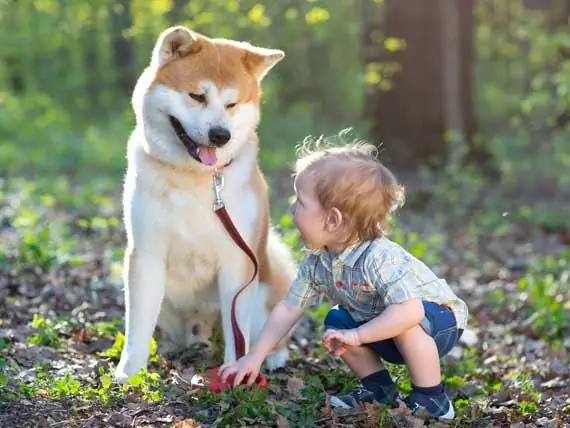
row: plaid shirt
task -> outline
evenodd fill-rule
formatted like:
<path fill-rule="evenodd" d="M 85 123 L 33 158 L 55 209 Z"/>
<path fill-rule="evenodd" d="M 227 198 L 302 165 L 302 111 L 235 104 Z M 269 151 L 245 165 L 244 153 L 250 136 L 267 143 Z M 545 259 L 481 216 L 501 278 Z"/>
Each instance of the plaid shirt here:
<path fill-rule="evenodd" d="M 327 251 L 309 251 L 300 266 L 297 277 L 290 287 L 284 299 L 289 304 L 299 307 L 307 307 L 322 293 L 326 294 L 332 301 L 348 310 L 356 322 L 366 322 L 382 313 L 387 306 L 416 298 L 448 306 L 454 313 L 458 328 L 465 329 L 467 323 L 468 311 L 466 303 L 457 297 L 445 280 L 439 278 L 422 262 L 397 244 L 385 237 L 381 237 L 374 240 L 361 242 L 346 249 L 336 257 L 331 257 Z"/>

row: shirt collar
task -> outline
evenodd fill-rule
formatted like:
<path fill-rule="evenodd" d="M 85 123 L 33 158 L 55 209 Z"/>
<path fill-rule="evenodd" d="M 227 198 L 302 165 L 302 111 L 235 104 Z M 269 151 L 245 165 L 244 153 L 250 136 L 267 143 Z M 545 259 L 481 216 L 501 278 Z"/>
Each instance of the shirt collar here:
<path fill-rule="evenodd" d="M 346 265 L 352 268 L 360 258 L 367 249 L 371 243 L 371 241 L 360 241 L 348 247 L 340 254 L 336 258 Z"/>
<path fill-rule="evenodd" d="M 336 260 L 347 266 L 353 268 L 356 263 L 370 245 L 372 241 L 360 241 L 345 248 L 341 253 L 334 257 L 333 257 L 325 250 L 314 250 L 304 249 L 305 252 L 314 256 L 319 257 L 321 263 L 330 271 L 332 270 L 332 265 Z"/>

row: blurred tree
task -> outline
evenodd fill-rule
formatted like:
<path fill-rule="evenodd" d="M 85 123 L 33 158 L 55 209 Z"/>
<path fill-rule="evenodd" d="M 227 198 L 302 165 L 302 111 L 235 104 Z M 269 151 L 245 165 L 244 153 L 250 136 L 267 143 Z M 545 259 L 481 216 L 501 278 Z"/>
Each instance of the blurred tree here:
<path fill-rule="evenodd" d="M 172 0 L 172 8 L 166 15 L 167 21 L 173 25 L 181 25 L 187 19 L 187 15 L 185 9 L 188 3 L 188 0 Z"/>
<path fill-rule="evenodd" d="M 91 3 L 85 4 L 87 18 L 84 29 L 81 34 L 81 43 L 83 58 L 85 80 L 84 87 L 89 100 L 89 108 L 96 111 L 101 110 L 101 93 L 103 86 L 101 79 L 100 62 L 99 30 L 97 17 L 98 7 Z"/>
<path fill-rule="evenodd" d="M 559 26 L 560 31 L 567 32 L 568 27 L 570 24 L 570 0 L 560 0 L 559 8 L 555 16 L 557 17 L 556 22 L 558 28 Z M 556 128 L 564 128 L 570 125 L 570 110 L 567 104 L 563 111 L 559 113 L 556 119 Z M 570 43 L 566 42 L 567 43 L 560 43 L 560 56 L 562 60 L 562 63 L 570 64 Z"/>
<path fill-rule="evenodd" d="M 131 40 L 126 33 L 133 24 L 132 19 L 131 4 L 130 0 L 117 0 L 110 4 L 111 37 L 112 39 L 113 59 L 116 75 L 116 89 L 120 92 L 130 96 L 132 92 L 136 78 L 134 68 L 134 47 Z"/>
<path fill-rule="evenodd" d="M 417 167 L 421 162 L 435 167 L 453 159 L 462 147 L 467 148 L 462 161 L 475 164 L 493 173 L 492 158 L 477 137 L 477 125 L 473 108 L 473 41 L 474 21 L 472 12 L 474 0 L 438 0 L 434 8 L 434 3 L 421 0 L 385 0 L 383 26 L 365 10 L 363 50 L 368 69 L 376 73 L 368 90 L 365 114 L 371 123 L 371 133 L 384 152 L 389 163 L 400 168 Z"/>

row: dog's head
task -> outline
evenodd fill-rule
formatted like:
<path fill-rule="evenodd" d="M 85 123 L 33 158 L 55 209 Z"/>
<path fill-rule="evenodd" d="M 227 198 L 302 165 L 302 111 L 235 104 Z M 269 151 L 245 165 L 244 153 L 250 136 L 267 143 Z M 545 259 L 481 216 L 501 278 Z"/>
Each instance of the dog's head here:
<path fill-rule="evenodd" d="M 133 96 L 133 106 L 139 123 L 143 125 L 146 138 L 146 150 L 152 155 L 173 165 L 189 165 L 195 168 L 208 169 L 228 163 L 236 157 L 246 141 L 252 139 L 259 120 L 260 83 L 269 70 L 285 56 L 282 51 L 253 46 L 248 43 L 222 39 L 212 39 L 179 26 L 167 29 L 159 37 L 153 50 L 151 63 L 137 83 Z"/>

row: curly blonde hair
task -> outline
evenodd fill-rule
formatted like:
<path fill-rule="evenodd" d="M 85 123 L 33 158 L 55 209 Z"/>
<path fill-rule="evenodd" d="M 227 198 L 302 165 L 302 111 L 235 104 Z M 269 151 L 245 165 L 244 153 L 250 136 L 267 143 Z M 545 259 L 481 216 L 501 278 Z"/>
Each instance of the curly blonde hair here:
<path fill-rule="evenodd" d="M 356 239 L 363 240 L 370 240 L 386 235 L 390 232 L 389 226 L 392 214 L 403 205 L 405 198 L 405 191 L 390 170 L 377 160 L 377 148 L 368 142 L 360 140 L 345 142 L 341 133 L 336 139 L 326 139 L 321 137 L 316 140 L 306 138 L 298 149 L 298 158 L 295 165 L 295 176 L 308 178 L 318 200 L 325 211 L 335 208 L 341 212 L 349 232 L 348 241 Z"/>

